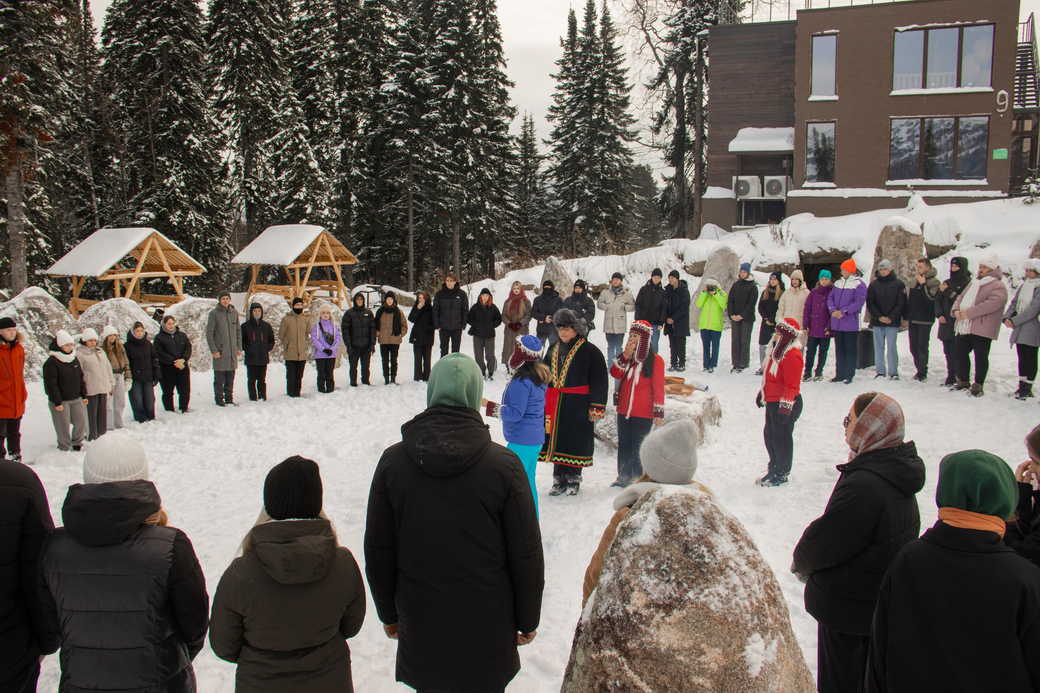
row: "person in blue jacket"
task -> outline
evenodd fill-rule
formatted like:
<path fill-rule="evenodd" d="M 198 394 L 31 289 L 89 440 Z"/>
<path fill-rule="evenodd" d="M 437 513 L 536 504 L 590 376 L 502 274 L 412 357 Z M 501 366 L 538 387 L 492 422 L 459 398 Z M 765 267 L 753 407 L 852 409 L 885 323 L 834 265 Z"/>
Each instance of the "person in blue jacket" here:
<path fill-rule="evenodd" d="M 535 480 L 537 460 L 545 439 L 545 394 L 551 375 L 547 366 L 539 360 L 543 344 L 535 335 L 525 335 L 518 339 L 509 364 L 510 369 L 514 374 L 504 392 L 502 404 L 481 400 L 487 416 L 501 418 L 508 448 L 515 453 L 522 463 L 530 482 L 536 510 L 538 513 L 538 497 Z"/>

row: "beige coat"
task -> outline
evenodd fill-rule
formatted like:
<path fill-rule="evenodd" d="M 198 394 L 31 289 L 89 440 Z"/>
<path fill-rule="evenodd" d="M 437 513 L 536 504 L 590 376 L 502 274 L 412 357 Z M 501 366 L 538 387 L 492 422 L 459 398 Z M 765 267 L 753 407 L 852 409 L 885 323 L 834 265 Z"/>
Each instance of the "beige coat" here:
<path fill-rule="evenodd" d="M 804 306 L 810 292 L 804 283 L 804 278 L 801 270 L 795 270 L 791 275 L 791 279 L 798 279 L 802 281 L 802 285 L 797 289 L 790 287 L 783 293 L 779 301 L 776 317 L 776 323 L 782 322 L 786 318 L 794 318 L 801 328 L 804 317 Z"/>
<path fill-rule="evenodd" d="M 393 334 L 393 314 L 387 311 L 383 312 L 376 326 L 377 335 L 377 340 L 379 344 L 395 344 L 400 345 L 403 341 L 404 337 L 408 332 L 408 323 L 404 314 L 398 307 L 397 309 L 401 325 L 401 333 L 395 337 Z"/>
<path fill-rule="evenodd" d="M 89 348 L 81 343 L 77 348 L 76 355 L 82 369 L 86 390 L 86 396 L 91 396 L 111 393 L 115 385 L 112 366 L 106 353 L 101 347 Z"/>
<path fill-rule="evenodd" d="M 279 340 L 283 347 L 285 361 L 308 361 L 310 342 L 309 336 L 310 328 L 307 315 L 290 312 L 283 319 L 279 328 Z"/>

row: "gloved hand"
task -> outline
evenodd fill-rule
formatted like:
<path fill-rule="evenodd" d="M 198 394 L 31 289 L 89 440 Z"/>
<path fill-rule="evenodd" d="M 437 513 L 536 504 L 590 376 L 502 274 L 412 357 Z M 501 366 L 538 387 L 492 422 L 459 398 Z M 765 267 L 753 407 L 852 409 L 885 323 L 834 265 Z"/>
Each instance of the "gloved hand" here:
<path fill-rule="evenodd" d="M 331 349 L 326 348 L 326 349 L 322 350 L 326 357 L 330 357 L 334 354 L 333 353 Z"/>
<path fill-rule="evenodd" d="M 763 397 L 761 391 L 756 394 L 755 404 L 759 408 L 763 408 L 765 405 Z"/>

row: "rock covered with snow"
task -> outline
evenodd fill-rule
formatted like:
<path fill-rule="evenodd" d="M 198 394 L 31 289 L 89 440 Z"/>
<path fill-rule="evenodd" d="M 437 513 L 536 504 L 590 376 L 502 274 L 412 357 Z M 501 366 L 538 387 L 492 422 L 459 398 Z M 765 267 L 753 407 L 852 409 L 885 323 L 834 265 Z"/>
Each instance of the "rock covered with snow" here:
<path fill-rule="evenodd" d="M 250 303 L 259 303 L 263 309 L 264 320 L 270 324 L 275 334 L 275 343 L 274 348 L 270 353 L 271 362 L 284 362 L 284 349 L 282 343 L 277 337 L 283 318 L 291 312 L 291 307 L 285 297 L 267 293 L 258 293 L 251 296 Z M 244 321 L 251 316 L 247 313 L 243 317 Z"/>
<path fill-rule="evenodd" d="M 136 322 L 142 322 L 149 337 L 154 338 L 160 328 L 159 324 L 144 311 L 139 304 L 129 298 L 112 298 L 93 305 L 81 314 L 79 320 L 79 331 L 92 328 L 100 335 L 105 326 L 112 325 L 115 329 L 120 339 L 125 341 L 126 336 Z"/>
<path fill-rule="evenodd" d="M 963 232 L 960 224 L 956 216 L 940 217 L 924 222 L 923 227 L 924 243 L 927 254 L 930 259 L 935 259 L 953 250 L 961 239 Z"/>
<path fill-rule="evenodd" d="M 165 315 L 172 316 L 177 320 L 177 324 L 181 331 L 185 333 L 192 345 L 192 355 L 188 362 L 192 371 L 207 371 L 212 369 L 212 357 L 206 341 L 206 329 L 209 313 L 219 304 L 216 299 L 190 297 L 174 305 L 165 311 Z"/>
<path fill-rule="evenodd" d="M 545 262 L 542 278 L 538 286 L 539 292 L 546 281 L 552 281 L 557 291 L 560 295 L 565 297 L 569 295 L 574 282 L 574 279 L 561 262 L 554 256 L 550 256 Z"/>
<path fill-rule="evenodd" d="M 0 317 L 10 317 L 15 321 L 18 328 L 25 336 L 26 340 L 23 344 L 26 352 L 25 377 L 32 380 L 40 380 L 43 362 L 47 359 L 47 351 L 55 333 L 62 329 L 73 335 L 79 333 L 76 321 L 64 306 L 43 289 L 39 287 L 28 287 L 12 299 L 0 304 Z"/>
<path fill-rule="evenodd" d="M 689 395 L 667 395 L 665 401 L 665 423 L 683 419 L 693 420 L 699 434 L 699 443 L 703 443 L 708 434 L 709 428 L 720 426 L 722 415 L 721 403 L 715 394 L 698 389 Z M 618 445 L 618 436 L 616 410 L 612 407 L 608 407 L 608 413 L 595 424 L 595 434 L 597 438 L 616 449 Z"/>
<path fill-rule="evenodd" d="M 873 266 L 876 267 L 883 258 L 892 262 L 895 275 L 908 287 L 912 286 L 917 272 L 916 267 L 917 260 L 925 256 L 924 238 L 920 225 L 903 217 L 893 217 L 888 220 L 879 237 L 875 249 Z"/>
<path fill-rule="evenodd" d="M 793 632 L 788 609 L 775 576 L 743 526 L 705 492 L 693 486 L 662 486 L 641 498 L 620 525 L 605 558 L 599 582 L 578 623 L 561 693 L 587 693 L 591 691 L 674 691 L 681 680 L 683 691 L 710 693 L 809 693 L 816 689 Z"/>
<path fill-rule="evenodd" d="M 724 291 L 728 292 L 737 279 L 741 258 L 733 249 L 726 245 L 719 245 L 709 255 L 702 269 L 701 279 L 693 293 L 690 308 L 691 329 L 698 330 L 700 309 L 696 305 L 696 299 L 704 288 L 706 279 L 713 279 Z M 692 268 L 687 268 L 688 272 Z"/>

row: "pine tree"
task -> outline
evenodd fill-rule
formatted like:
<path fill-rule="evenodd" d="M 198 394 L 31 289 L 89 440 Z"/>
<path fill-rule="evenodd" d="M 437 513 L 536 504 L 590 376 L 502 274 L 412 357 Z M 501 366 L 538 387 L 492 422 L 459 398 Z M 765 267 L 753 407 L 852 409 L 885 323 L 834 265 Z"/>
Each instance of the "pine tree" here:
<path fill-rule="evenodd" d="M 570 254 L 577 254 L 577 240 L 575 232 L 575 220 L 581 215 L 579 206 L 584 190 L 584 163 L 580 147 L 582 136 L 580 88 L 583 80 L 579 63 L 577 18 L 572 8 L 568 14 L 567 34 L 561 40 L 562 56 L 556 61 L 557 71 L 553 76 L 556 85 L 546 119 L 553 125 L 548 143 L 550 150 L 550 161 L 548 172 L 556 204 L 554 224 L 567 240 Z"/>
<path fill-rule="evenodd" d="M 352 248 L 357 248 L 357 233 L 354 227 L 355 209 L 360 176 L 359 137 L 360 120 L 365 94 L 363 72 L 364 59 L 358 38 L 361 33 L 361 7 L 357 0 L 332 0 L 335 23 L 331 46 L 331 68 L 336 99 L 334 110 L 337 127 L 332 165 L 326 170 L 330 188 L 330 223 L 335 236 Z M 348 272 L 353 276 L 353 265 Z"/>
<path fill-rule="evenodd" d="M 656 245 L 662 240 L 662 219 L 659 206 L 660 190 L 651 168 L 644 164 L 632 166 L 630 173 L 630 180 L 633 193 L 633 202 L 630 214 L 627 217 L 626 228 L 623 238 L 622 250 L 630 252 L 640 248 Z"/>
<path fill-rule="evenodd" d="M 539 153 L 534 120 L 528 112 L 524 114 L 520 136 L 516 140 L 516 158 L 517 162 L 513 196 L 517 204 L 516 243 L 512 250 L 530 260 L 552 251 L 553 234 L 549 223 L 550 219 L 547 213 L 549 206 L 541 165 L 544 157 Z"/>
<path fill-rule="evenodd" d="M 103 77 L 111 92 L 112 124 L 117 140 L 117 182 L 122 208 L 113 212 L 116 223 L 152 226 L 172 239 L 208 268 L 201 282 L 211 288 L 225 280 L 229 253 L 228 225 L 223 212 L 221 170 L 214 153 L 218 148 L 203 89 L 205 68 L 201 10 L 197 0 L 169 0 L 159 3 L 115 0 L 108 12 L 103 32 Z"/>
<path fill-rule="evenodd" d="M 309 142 L 322 172 L 331 171 L 336 164 L 339 137 L 337 84 L 335 71 L 338 27 L 333 0 L 295 0 L 289 44 L 291 79 L 309 137 Z"/>
<path fill-rule="evenodd" d="M 269 170 L 264 177 L 270 179 L 273 203 L 267 214 L 269 223 L 306 223 L 323 225 L 327 223 L 329 194 L 326 180 L 316 155 L 310 144 L 311 137 L 305 122 L 306 116 L 292 89 L 284 91 L 279 107 L 280 128 L 265 146 L 269 151 Z"/>

